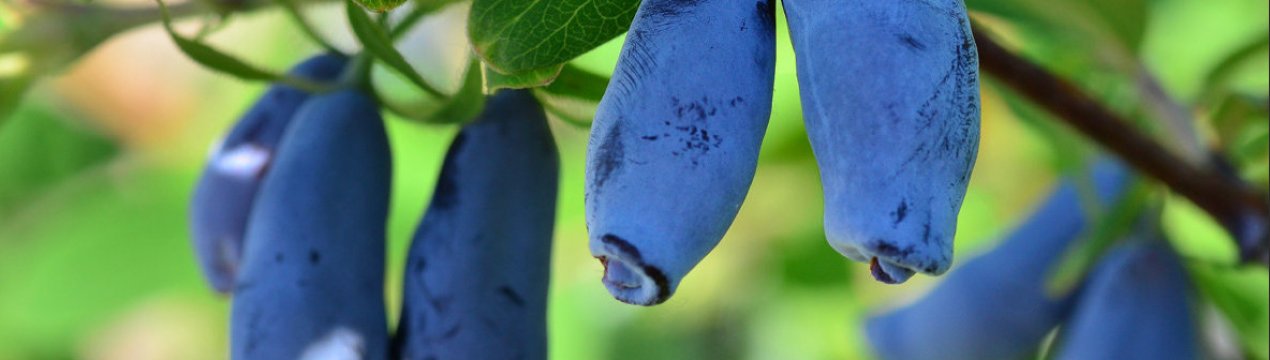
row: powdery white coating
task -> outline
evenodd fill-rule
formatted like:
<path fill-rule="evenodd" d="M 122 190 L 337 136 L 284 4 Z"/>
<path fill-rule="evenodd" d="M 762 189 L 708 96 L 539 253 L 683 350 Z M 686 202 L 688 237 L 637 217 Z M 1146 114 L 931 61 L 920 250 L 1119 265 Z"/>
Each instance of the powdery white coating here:
<path fill-rule="evenodd" d="M 875 278 L 886 283 L 903 283 L 916 272 L 939 275 L 951 266 L 956 220 L 977 154 L 979 131 L 978 59 L 963 3 L 958 0 L 789 0 L 784 3 L 795 52 L 804 118 L 812 147 L 819 164 L 825 196 L 825 230 L 831 246 L 854 261 L 871 262 Z"/>
<path fill-rule="evenodd" d="M 247 224 L 258 188 L 266 176 L 275 151 L 297 109 L 310 97 L 308 93 L 283 85 L 271 86 L 224 138 L 214 147 L 207 164 L 191 198 L 190 215 L 191 241 L 204 276 L 213 289 L 222 293 L 230 293 L 239 266 Z M 328 54 L 313 57 L 294 67 L 289 74 L 319 81 L 332 80 L 342 72 L 347 60 L 340 55 Z"/>
<path fill-rule="evenodd" d="M 231 318 L 231 353 L 233 359 L 294 359 L 335 328 L 345 328 L 361 337 L 366 359 L 385 359 L 388 354 L 388 334 L 383 294 L 385 238 L 391 180 L 391 160 L 387 138 L 376 102 L 356 90 L 344 90 L 313 97 L 301 107 L 286 134 L 268 177 L 264 181 L 251 216 L 242 269 L 235 286 Z"/>
<path fill-rule="evenodd" d="M 681 280 L 719 241 L 734 219 L 752 182 L 760 146 L 770 113 L 774 71 L 774 15 L 771 1 L 703 0 L 647 0 L 642 3 L 631 26 L 612 79 L 598 107 L 591 134 L 587 158 L 586 218 L 590 230 L 590 250 L 606 267 L 604 283 L 616 300 L 639 305 L 655 305 L 669 298 Z"/>
<path fill-rule="evenodd" d="M 1084 209 L 1111 210 L 1127 189 L 1132 178 L 1121 165 L 1108 160 L 1093 166 L 1092 180 L 1098 203 L 1085 204 L 1074 179 L 1065 179 L 1038 208 L 994 249 L 956 268 L 928 294 L 914 304 L 867 320 L 865 331 L 878 358 L 890 360 L 917 359 L 979 360 L 986 359 L 1021 359 L 1033 355 L 1045 337 L 1070 312 L 1073 295 L 1049 296 L 1045 287 L 1053 270 L 1071 244 L 1089 234 L 1092 221 Z"/>
<path fill-rule="evenodd" d="M 1077 301 L 1075 310 L 1059 336 L 1056 359 L 1106 360 L 1119 359 L 1197 359 L 1204 358 L 1195 329 L 1198 328 L 1188 298 L 1193 292 L 1179 258 L 1164 239 L 1153 237 L 1133 240 L 1116 248 L 1102 259 L 1091 275 L 1087 287 Z"/>
<path fill-rule="evenodd" d="M 405 269 L 402 316 L 394 340 L 395 359 L 543 359 L 547 358 L 546 313 L 551 250 L 558 184 L 559 156 L 543 110 L 529 90 L 505 90 L 489 98 L 478 120 L 465 126 L 450 146 L 431 203 L 415 235 Z"/>
<path fill-rule="evenodd" d="M 255 144 L 247 143 L 219 153 L 210 160 L 208 166 L 210 171 L 215 171 L 216 175 L 240 181 L 246 182 L 263 177 L 269 161 L 272 156 L 272 150 Z"/>
<path fill-rule="evenodd" d="M 364 359 L 365 346 L 364 341 L 361 336 L 354 331 L 340 327 L 333 330 L 326 336 L 309 345 L 300 358 L 302 360 L 360 360 Z"/>

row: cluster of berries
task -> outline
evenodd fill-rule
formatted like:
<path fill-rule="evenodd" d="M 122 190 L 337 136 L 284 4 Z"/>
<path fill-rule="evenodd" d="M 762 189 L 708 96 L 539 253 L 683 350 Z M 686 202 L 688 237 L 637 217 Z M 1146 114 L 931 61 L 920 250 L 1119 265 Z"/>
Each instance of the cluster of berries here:
<path fill-rule="evenodd" d="M 454 358 L 459 359 L 546 358 L 546 303 L 559 164 L 557 151 L 542 108 L 528 90 L 507 90 L 490 97 L 478 118 L 465 126 L 451 144 L 431 203 L 414 237 L 405 271 L 403 307 L 395 336 L 389 336 L 384 299 L 385 235 L 391 187 L 391 151 L 378 105 L 361 90 L 351 89 L 316 95 L 276 84 L 247 112 L 212 155 L 191 202 L 193 241 L 204 273 L 215 290 L 232 295 L 231 352 L 233 359 L 315 359 Z M 332 80 L 345 70 L 347 60 L 339 55 L 321 55 L 298 65 L 290 74 L 318 81 Z"/>

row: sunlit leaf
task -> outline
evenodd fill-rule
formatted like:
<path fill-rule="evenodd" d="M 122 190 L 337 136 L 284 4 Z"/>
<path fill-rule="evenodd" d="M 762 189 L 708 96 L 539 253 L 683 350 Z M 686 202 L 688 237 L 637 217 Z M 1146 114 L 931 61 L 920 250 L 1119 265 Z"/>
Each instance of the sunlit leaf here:
<path fill-rule="evenodd" d="M 555 80 L 561 71 L 563 64 L 560 64 L 540 69 L 533 70 L 512 74 L 503 74 L 491 68 L 487 65 L 482 65 L 482 73 L 484 81 L 484 92 L 490 95 L 500 89 L 520 89 L 543 86 L 548 84 Z"/>
<path fill-rule="evenodd" d="M 1225 228 L 1202 210 L 1187 200 L 1176 196 L 1172 196 L 1166 199 L 1164 210 L 1161 219 L 1161 225 L 1168 235 L 1175 248 L 1185 257 L 1215 263 L 1233 264 L 1237 262 L 1239 257 L 1239 251 L 1230 235 Z"/>
<path fill-rule="evenodd" d="M 1207 94 L 1200 98 L 1201 101 L 1212 101 L 1211 97 L 1224 90 L 1225 82 L 1231 79 L 1240 65 L 1264 55 L 1270 48 L 1270 33 L 1249 41 L 1229 54 L 1210 70 L 1205 77 L 1202 90 Z"/>

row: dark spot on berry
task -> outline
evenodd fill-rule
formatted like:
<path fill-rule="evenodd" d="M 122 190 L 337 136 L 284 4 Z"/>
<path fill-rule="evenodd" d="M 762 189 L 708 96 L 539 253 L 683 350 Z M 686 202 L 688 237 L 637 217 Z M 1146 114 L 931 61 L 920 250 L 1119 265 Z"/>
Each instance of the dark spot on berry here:
<path fill-rule="evenodd" d="M 897 36 L 902 44 L 912 49 L 920 51 L 925 50 L 926 46 L 910 34 L 904 33 L 906 34 L 898 34 Z"/>
<path fill-rule="evenodd" d="M 668 299 L 670 295 L 670 290 L 667 276 L 658 268 L 651 265 L 644 265 L 642 269 L 646 276 L 647 276 L 653 280 L 657 287 L 658 292 L 656 298 L 651 301 L 648 305 L 660 304 Z"/>
<path fill-rule="evenodd" d="M 775 19 L 775 12 L 774 5 L 772 0 L 761 0 L 756 3 L 756 11 L 759 17 L 769 28 L 774 25 Z"/>
<path fill-rule="evenodd" d="M 441 335 L 441 340 L 446 340 L 451 339 L 457 336 L 461 330 L 461 324 L 456 324 Z"/>
<path fill-rule="evenodd" d="M 880 255 L 887 256 L 892 256 L 898 253 L 900 251 L 897 247 L 890 243 L 879 240 L 875 242 L 875 249 Z"/>
<path fill-rule="evenodd" d="M 625 157 L 624 150 L 624 145 L 621 138 L 622 128 L 621 121 L 618 121 L 611 130 L 602 140 L 597 151 L 596 158 L 592 171 L 595 175 L 594 184 L 594 189 L 601 189 L 613 175 L 623 167 L 623 162 Z"/>
<path fill-rule="evenodd" d="M 601 237 L 601 242 L 607 245 L 615 247 L 630 261 L 638 263 L 642 263 L 642 257 L 640 251 L 634 246 L 625 240 L 613 234 L 607 234 Z"/>
<path fill-rule="evenodd" d="M 925 223 L 924 225 L 923 223 L 923 234 L 922 241 L 923 239 L 923 244 L 928 244 L 930 243 L 931 235 L 930 225 L 929 223 Z"/>
<path fill-rule="evenodd" d="M 434 310 L 438 313 L 445 313 L 453 299 L 449 296 L 439 296 L 429 299 L 429 303 Z"/>
<path fill-rule="evenodd" d="M 504 297 L 508 299 L 510 302 L 518 307 L 523 307 L 525 304 L 524 299 L 513 289 L 510 286 L 504 285 L 498 288 L 499 293 Z"/>
<path fill-rule="evenodd" d="M 895 210 L 890 214 L 894 217 L 893 226 L 897 225 L 903 221 L 906 217 L 908 209 L 908 205 L 906 201 L 902 200 L 901 201 Z"/>
<path fill-rule="evenodd" d="M 872 276 L 877 280 L 884 283 L 889 284 L 895 284 L 897 283 L 893 277 L 886 273 L 882 266 L 879 263 L 877 258 L 873 257 L 870 261 L 870 271 Z"/>
<path fill-rule="evenodd" d="M 678 17 L 693 9 L 701 0 L 677 0 L 675 1 L 652 1 L 645 10 L 648 12 L 641 11 L 642 16 L 646 18 L 667 18 Z"/>
<path fill-rule="evenodd" d="M 432 200 L 431 207 L 441 210 L 453 207 L 458 201 L 458 187 L 456 178 L 458 171 L 458 165 L 457 157 L 461 153 L 466 141 L 466 132 L 460 132 L 453 140 L 447 152 Z"/>

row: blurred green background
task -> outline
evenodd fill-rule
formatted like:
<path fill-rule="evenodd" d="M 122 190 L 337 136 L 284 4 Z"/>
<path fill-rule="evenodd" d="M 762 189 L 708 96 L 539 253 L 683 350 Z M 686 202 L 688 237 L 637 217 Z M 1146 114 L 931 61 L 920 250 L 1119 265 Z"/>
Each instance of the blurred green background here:
<path fill-rule="evenodd" d="M 264 90 L 266 84 L 245 82 L 204 71 L 178 52 L 160 28 L 152 25 L 116 36 L 55 77 L 44 79 L 0 127 L 0 359 L 226 359 L 229 301 L 205 287 L 195 264 L 187 232 L 187 202 L 208 148 Z M 793 56 L 781 15 L 773 113 L 753 187 L 733 227 L 719 246 L 687 277 L 673 299 L 655 308 L 634 307 L 612 300 L 599 281 L 603 269 L 588 253 L 582 206 L 583 172 L 587 129 L 553 120 L 552 126 L 563 158 L 550 299 L 550 354 L 555 359 L 861 359 L 872 355 L 858 328 L 865 316 L 910 302 L 940 280 L 921 275 L 899 287 L 873 282 L 865 266 L 842 259 L 823 240 L 820 183 L 801 120 Z M 1156 75 L 1168 94 L 1191 107 L 1204 138 L 1232 150 L 1244 177 L 1266 189 L 1266 117 L 1261 112 L 1240 113 L 1236 130 L 1228 130 L 1221 99 L 1244 97 L 1265 102 L 1270 75 L 1266 49 L 1228 64 L 1232 53 L 1269 35 L 1266 0 L 1153 0 L 1141 14 L 1145 30 L 1130 56 Z M 1093 147 L 984 77 L 982 146 L 956 234 L 958 263 L 988 249 L 1042 197 L 1074 157 L 1090 154 Z M 1235 251 L 1222 231 L 1189 203 L 1172 198 L 1165 209 L 1165 227 L 1191 264 L 1206 332 L 1218 355 L 1244 351 L 1254 358 L 1266 358 L 1269 280 L 1265 268 L 1233 269 Z M 1081 85 L 1117 110 L 1145 120 L 1133 78 L 1123 72 L 1116 55 L 1073 31 L 1024 27 L 991 15 L 977 18 L 1008 45 Z M 427 202 L 455 126 L 425 125 L 389 118 L 395 167 L 386 298 L 395 319 L 405 249 Z M 276 9 L 235 16 L 210 41 L 259 65 L 281 70 L 319 50 Z M 458 4 L 428 18 L 400 47 L 427 78 L 454 90 L 468 49 L 463 33 L 466 5 Z M 310 8 L 313 20 L 342 49 L 356 48 L 337 3 Z M 620 37 L 573 61 L 580 67 L 602 75 L 611 72 L 621 45 Z M 0 5 L 0 35 L 23 24 L 21 15 Z M 1230 67 L 1224 82 L 1210 82 L 1214 69 Z M 375 76 L 402 83 L 385 70 Z"/>

